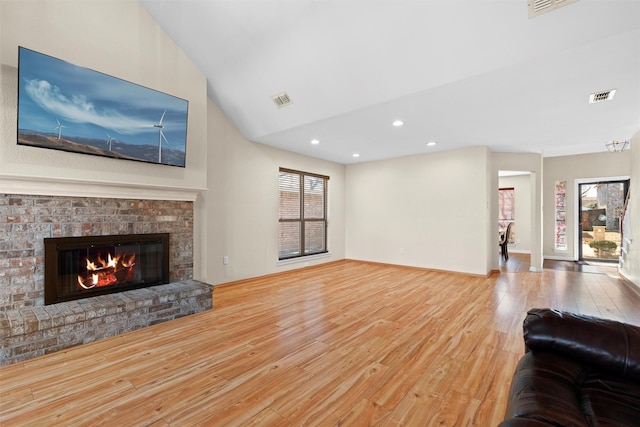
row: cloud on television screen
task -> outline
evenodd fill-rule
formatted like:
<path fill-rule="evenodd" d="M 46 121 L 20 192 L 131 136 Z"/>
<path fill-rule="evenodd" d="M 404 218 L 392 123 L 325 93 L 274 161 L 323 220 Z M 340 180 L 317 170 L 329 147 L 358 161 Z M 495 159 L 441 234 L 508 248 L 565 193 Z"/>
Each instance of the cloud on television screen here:
<path fill-rule="evenodd" d="M 35 79 L 26 79 L 24 88 L 29 97 L 40 107 L 50 112 L 57 117 L 63 117 L 68 120 L 79 123 L 89 123 L 124 134 L 130 135 L 148 131 L 155 126 L 146 119 L 125 116 L 113 109 L 97 110 L 94 103 L 84 95 L 66 95 L 56 86 L 45 80 Z"/>

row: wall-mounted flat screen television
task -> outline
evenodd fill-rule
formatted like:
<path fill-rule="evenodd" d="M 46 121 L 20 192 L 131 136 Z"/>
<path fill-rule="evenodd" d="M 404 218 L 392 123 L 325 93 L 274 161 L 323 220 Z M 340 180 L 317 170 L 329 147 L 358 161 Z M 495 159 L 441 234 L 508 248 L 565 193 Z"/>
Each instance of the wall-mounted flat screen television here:
<path fill-rule="evenodd" d="M 18 144 L 109 157 L 175 166 L 185 167 L 187 131 L 188 101 L 180 98 L 61 60 L 23 47 L 19 47 L 18 81 Z"/>

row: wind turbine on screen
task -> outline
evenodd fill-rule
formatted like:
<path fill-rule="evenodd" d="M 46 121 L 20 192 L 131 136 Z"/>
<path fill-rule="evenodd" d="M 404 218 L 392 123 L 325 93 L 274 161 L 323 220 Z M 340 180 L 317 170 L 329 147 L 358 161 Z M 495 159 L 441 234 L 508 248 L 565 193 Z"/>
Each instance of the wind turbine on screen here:
<path fill-rule="evenodd" d="M 61 139 L 61 131 L 63 127 L 67 127 L 60 123 L 58 119 L 56 119 L 57 123 L 58 124 L 54 130 L 54 131 L 58 130 L 58 136 L 57 138 L 58 140 Z"/>
<path fill-rule="evenodd" d="M 154 124 L 153 126 L 158 128 L 159 132 L 158 142 L 159 150 L 158 163 L 161 163 L 162 151 L 162 141 L 164 138 L 164 141 L 168 144 L 169 144 L 168 140 L 166 138 L 163 133 L 163 131 L 164 125 L 162 124 L 164 117 L 166 113 L 166 109 L 162 115 L 158 123 L 159 124 Z"/>
<path fill-rule="evenodd" d="M 106 133 L 108 137 L 107 143 L 109 147 L 109 151 L 112 151 L 112 145 L 111 143 L 113 139 L 107 131 Z"/>

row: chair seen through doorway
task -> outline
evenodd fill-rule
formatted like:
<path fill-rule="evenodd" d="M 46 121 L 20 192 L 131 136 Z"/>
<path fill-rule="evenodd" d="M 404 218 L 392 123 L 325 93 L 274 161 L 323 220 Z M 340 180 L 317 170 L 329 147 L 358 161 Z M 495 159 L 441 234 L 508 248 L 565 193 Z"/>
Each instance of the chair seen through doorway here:
<path fill-rule="evenodd" d="M 499 245 L 501 249 L 501 256 L 507 261 L 509 257 L 508 252 L 508 248 L 507 250 L 509 239 L 510 239 L 511 229 L 514 223 L 512 222 L 510 223 L 509 223 L 504 233 L 501 234 L 499 242 Z"/>

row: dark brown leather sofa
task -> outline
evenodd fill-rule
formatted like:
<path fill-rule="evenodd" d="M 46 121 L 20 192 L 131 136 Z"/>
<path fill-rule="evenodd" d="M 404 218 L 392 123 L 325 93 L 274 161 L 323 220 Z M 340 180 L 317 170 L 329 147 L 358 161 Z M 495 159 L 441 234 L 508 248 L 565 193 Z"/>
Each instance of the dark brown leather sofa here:
<path fill-rule="evenodd" d="M 591 426 L 640 426 L 640 327 L 610 320 L 547 309 L 530 309 L 523 323 L 525 347 L 525 354 L 518 363 L 511 385 L 505 419 L 498 427 Z"/>

